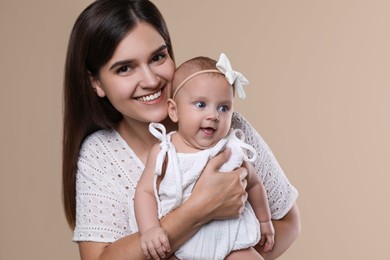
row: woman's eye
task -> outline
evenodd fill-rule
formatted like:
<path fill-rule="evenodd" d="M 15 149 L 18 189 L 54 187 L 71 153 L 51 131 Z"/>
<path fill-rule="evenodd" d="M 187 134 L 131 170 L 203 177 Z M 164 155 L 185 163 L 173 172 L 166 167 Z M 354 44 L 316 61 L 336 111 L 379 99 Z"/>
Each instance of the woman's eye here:
<path fill-rule="evenodd" d="M 124 74 L 130 71 L 130 67 L 128 66 L 123 66 L 119 68 L 118 67 L 117 72 L 119 74 Z"/>
<path fill-rule="evenodd" d="M 195 106 L 199 108 L 204 108 L 205 107 L 205 103 L 203 102 L 197 102 L 196 101 Z"/>
<path fill-rule="evenodd" d="M 219 111 L 224 112 L 228 112 L 229 111 L 229 107 L 225 105 L 219 107 Z"/>
<path fill-rule="evenodd" d="M 162 53 L 160 53 L 158 54 L 154 56 L 153 55 L 152 62 L 157 62 L 165 58 L 166 56 L 166 54 Z"/>

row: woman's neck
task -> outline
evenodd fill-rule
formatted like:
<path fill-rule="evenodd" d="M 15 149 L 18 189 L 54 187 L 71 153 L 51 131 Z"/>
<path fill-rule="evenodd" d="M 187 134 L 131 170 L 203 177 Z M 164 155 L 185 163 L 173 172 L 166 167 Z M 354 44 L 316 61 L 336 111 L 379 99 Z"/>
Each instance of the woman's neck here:
<path fill-rule="evenodd" d="M 131 121 L 124 119 L 118 124 L 117 130 L 121 136 L 131 148 L 141 161 L 145 164 L 148 153 L 152 147 L 157 141 L 152 134 L 148 131 L 148 123 L 144 123 L 137 121 Z"/>
<path fill-rule="evenodd" d="M 149 123 L 146 123 L 133 120 L 123 119 L 119 124 L 116 130 L 131 148 L 145 165 L 148 154 L 151 149 L 158 141 L 149 131 Z M 166 128 L 168 132 L 175 130 L 176 126 L 168 119 L 167 119 L 161 122 Z"/>

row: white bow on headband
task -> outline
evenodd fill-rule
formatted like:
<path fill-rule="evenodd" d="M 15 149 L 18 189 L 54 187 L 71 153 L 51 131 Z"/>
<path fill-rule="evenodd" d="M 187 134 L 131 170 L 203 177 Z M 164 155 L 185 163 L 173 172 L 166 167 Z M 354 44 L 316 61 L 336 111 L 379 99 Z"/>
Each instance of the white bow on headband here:
<path fill-rule="evenodd" d="M 233 70 L 229 60 L 225 54 L 221 53 L 220 57 L 216 65 L 217 69 L 222 73 L 224 74 L 229 83 L 229 84 L 234 85 L 235 90 L 237 94 L 240 99 L 244 99 L 246 98 L 246 94 L 244 90 L 243 86 L 249 84 L 249 81 L 239 72 Z"/>

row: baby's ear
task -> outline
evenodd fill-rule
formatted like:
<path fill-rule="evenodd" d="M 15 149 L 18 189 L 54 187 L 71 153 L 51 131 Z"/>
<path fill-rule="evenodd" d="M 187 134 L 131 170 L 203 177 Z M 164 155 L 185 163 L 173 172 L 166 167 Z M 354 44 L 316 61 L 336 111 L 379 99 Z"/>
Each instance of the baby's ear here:
<path fill-rule="evenodd" d="M 104 97 L 106 96 L 105 92 L 101 86 L 101 84 L 99 80 L 95 77 L 90 74 L 89 75 L 89 79 L 94 90 L 96 94 L 100 97 Z"/>
<path fill-rule="evenodd" d="M 168 114 L 171 120 L 176 123 L 177 122 L 178 122 L 177 105 L 175 101 L 171 99 L 168 99 L 167 102 L 168 110 Z"/>

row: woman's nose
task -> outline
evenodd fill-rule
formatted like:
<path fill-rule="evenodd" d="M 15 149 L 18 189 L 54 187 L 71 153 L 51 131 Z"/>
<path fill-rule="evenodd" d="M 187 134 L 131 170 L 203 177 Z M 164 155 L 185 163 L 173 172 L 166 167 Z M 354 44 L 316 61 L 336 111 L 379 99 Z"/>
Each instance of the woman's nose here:
<path fill-rule="evenodd" d="M 143 66 L 141 72 L 141 79 L 139 85 L 144 88 L 154 88 L 159 85 L 159 79 L 155 72 L 148 66 Z"/>

